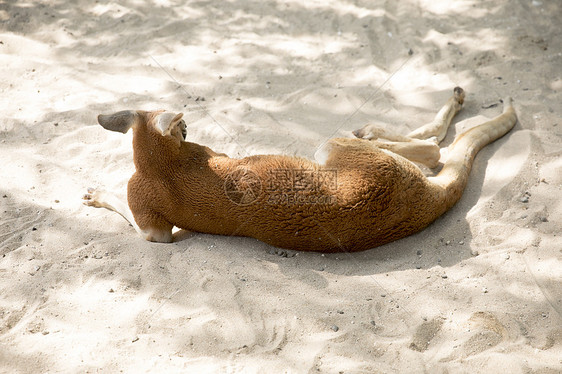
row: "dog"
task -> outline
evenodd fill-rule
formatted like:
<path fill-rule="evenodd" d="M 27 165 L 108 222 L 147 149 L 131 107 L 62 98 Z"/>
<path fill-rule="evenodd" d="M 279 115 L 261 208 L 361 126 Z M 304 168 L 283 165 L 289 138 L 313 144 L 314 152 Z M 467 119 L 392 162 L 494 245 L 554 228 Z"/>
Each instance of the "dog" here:
<path fill-rule="evenodd" d="M 366 250 L 410 235 L 423 229 L 454 205 L 460 198 L 466 185 L 474 157 L 480 149 L 509 132 L 518 120 L 510 97 L 503 100 L 503 114 L 457 136 L 448 149 L 448 157 L 438 175 L 427 177 L 415 163 L 421 163 L 433 168 L 439 165 L 439 143 L 444 138 L 452 119 L 464 105 L 465 91 L 456 86 L 452 96 L 438 113 L 433 121 L 405 136 L 394 134 L 373 125 L 354 131 L 355 138 L 336 138 L 328 141 L 315 152 L 314 161 L 303 158 L 279 155 L 258 155 L 237 159 L 215 152 L 208 147 L 187 141 L 187 127 L 181 115 L 164 111 L 124 111 L 108 115 L 98 115 L 98 122 L 105 129 L 124 133 L 133 129 L 133 155 L 136 171 L 129 181 L 127 191 L 128 205 L 106 191 L 90 189 L 83 199 L 87 206 L 107 208 L 122 215 L 144 239 L 156 242 L 173 242 L 173 226 L 192 232 L 252 237 L 276 247 L 301 251 L 350 252 Z"/>

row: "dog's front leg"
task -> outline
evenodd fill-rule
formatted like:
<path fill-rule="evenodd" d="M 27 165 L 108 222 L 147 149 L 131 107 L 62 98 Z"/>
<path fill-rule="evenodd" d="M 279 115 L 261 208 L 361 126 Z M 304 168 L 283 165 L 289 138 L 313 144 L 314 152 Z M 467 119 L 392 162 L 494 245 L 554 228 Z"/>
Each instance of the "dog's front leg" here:
<path fill-rule="evenodd" d="M 89 188 L 87 193 L 83 197 L 83 203 L 87 206 L 99 208 L 105 208 L 119 214 L 129 222 L 133 227 L 144 239 L 155 242 L 163 242 L 167 243 L 172 242 L 173 238 L 171 229 L 142 229 L 138 226 L 130 209 L 127 203 L 121 200 L 114 195 L 105 191 L 92 188 Z"/>

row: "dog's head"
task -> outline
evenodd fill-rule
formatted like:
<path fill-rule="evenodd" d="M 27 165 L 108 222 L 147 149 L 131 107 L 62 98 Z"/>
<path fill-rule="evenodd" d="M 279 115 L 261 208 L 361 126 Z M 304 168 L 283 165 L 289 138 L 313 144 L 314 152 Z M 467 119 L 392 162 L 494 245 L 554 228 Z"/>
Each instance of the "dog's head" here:
<path fill-rule="evenodd" d="M 175 140 L 178 144 L 186 139 L 187 134 L 185 121 L 182 119 L 183 113 L 174 113 L 163 111 L 148 112 L 142 111 L 132 111 L 122 111 L 108 115 L 98 115 L 98 122 L 101 126 L 108 130 L 125 133 L 132 128 L 134 132 L 137 127 L 142 127 L 148 131 L 166 137 L 170 137 Z"/>

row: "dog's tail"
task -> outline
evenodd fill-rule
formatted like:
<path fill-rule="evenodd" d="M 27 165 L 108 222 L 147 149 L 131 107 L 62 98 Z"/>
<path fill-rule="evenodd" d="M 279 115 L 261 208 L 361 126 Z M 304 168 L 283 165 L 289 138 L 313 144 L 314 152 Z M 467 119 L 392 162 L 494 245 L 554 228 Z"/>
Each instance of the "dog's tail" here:
<path fill-rule="evenodd" d="M 503 100 L 504 108 L 502 114 L 491 120 L 471 129 L 457 137 L 449 148 L 449 155 L 442 169 L 437 176 L 428 178 L 431 182 L 442 188 L 445 194 L 446 206 L 443 208 L 448 209 L 456 203 L 460 198 L 467 183 L 469 174 L 473 163 L 474 157 L 482 148 L 506 134 L 513 128 L 517 121 L 517 116 L 513 107 L 511 96 Z"/>

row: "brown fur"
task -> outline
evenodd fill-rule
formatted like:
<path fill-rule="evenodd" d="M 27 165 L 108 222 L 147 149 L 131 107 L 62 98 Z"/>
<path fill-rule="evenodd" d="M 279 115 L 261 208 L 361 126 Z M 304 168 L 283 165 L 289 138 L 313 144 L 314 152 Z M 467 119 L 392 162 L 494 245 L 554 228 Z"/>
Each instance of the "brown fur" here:
<path fill-rule="evenodd" d="M 506 103 L 510 117 L 501 121 L 508 122 L 494 137 L 471 139 L 471 130 L 453 144 L 451 165 L 446 163 L 441 174 L 433 178 L 426 178 L 419 168 L 407 159 L 376 147 L 370 140 L 341 138 L 329 140 L 327 158 L 323 165 L 306 159 L 286 156 L 260 155 L 235 160 L 201 145 L 183 141 L 178 131 L 181 116 L 176 116 L 166 131 L 156 126 L 162 112 L 122 112 L 117 124 L 114 116 L 100 118 L 100 124 L 110 123 L 111 130 L 126 132 L 129 127 L 133 127 L 133 146 L 136 171 L 128 183 L 128 203 L 139 230 L 149 241 L 172 241 L 171 231 L 174 226 L 191 231 L 225 235 L 249 236 L 278 247 L 307 251 L 359 251 L 375 247 L 420 231 L 451 207 L 461 197 L 473 157 L 480 148 L 507 132 L 516 121 L 513 109 Z M 101 197 L 91 193 L 85 197 L 87 205 L 106 207 L 125 215 L 110 204 L 100 203 Z M 240 191 L 255 192 L 246 199 L 227 189 L 233 183 L 238 183 Z M 498 128 L 497 119 L 483 125 L 487 135 L 489 128 Z M 297 197 L 297 201 L 277 200 L 271 196 Z M 291 178 L 278 178 L 285 172 L 291 174 Z M 470 156 L 468 162 L 464 156 L 467 151 Z"/>

